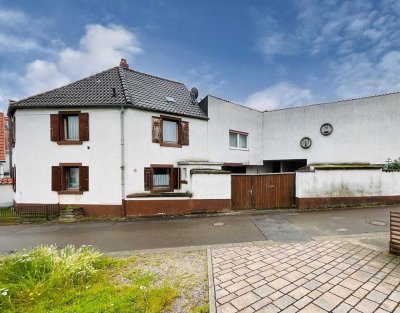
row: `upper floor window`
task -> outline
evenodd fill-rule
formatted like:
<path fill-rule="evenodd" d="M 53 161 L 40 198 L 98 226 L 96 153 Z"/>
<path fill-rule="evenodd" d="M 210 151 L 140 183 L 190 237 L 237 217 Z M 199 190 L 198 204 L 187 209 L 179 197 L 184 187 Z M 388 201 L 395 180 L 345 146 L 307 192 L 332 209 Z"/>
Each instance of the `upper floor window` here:
<path fill-rule="evenodd" d="M 230 130 L 229 133 L 229 147 L 235 149 L 249 150 L 248 149 L 248 133 Z"/>
<path fill-rule="evenodd" d="M 56 114 L 50 114 L 50 125 L 51 141 L 55 141 L 59 144 L 82 144 L 82 141 L 89 141 L 89 113 L 82 113 L 78 111 L 61 111 Z"/>
<path fill-rule="evenodd" d="M 158 117 L 152 117 L 152 143 L 158 143 L 162 146 L 175 147 L 181 147 L 184 145 L 189 145 L 189 122 L 183 121 L 179 118 L 172 117 L 168 116 L 162 116 Z"/>
<path fill-rule="evenodd" d="M 67 140 L 79 140 L 79 116 L 77 115 L 65 115 L 64 117 L 63 115 L 64 131 L 64 138 Z"/>
<path fill-rule="evenodd" d="M 163 120 L 163 133 L 162 131 L 163 137 L 163 142 L 168 143 L 178 144 L 178 139 L 179 135 L 178 128 L 178 122 L 176 121 L 167 120 Z"/>

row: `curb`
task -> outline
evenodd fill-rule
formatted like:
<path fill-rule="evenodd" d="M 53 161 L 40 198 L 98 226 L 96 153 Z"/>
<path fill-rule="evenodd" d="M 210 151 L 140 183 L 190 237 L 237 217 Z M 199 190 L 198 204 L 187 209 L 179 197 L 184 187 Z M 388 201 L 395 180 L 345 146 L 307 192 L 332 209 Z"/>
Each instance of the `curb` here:
<path fill-rule="evenodd" d="M 264 240 L 260 241 L 255 241 L 235 243 L 214 244 L 208 245 L 186 246 L 177 247 L 161 248 L 148 249 L 136 250 L 131 250 L 108 252 L 104 252 L 105 255 L 120 257 L 130 256 L 140 254 L 170 253 L 177 252 L 186 252 L 203 250 L 218 249 L 230 248 L 241 247 L 254 246 L 261 247 L 273 244 L 276 244 L 276 242 L 268 240 Z"/>
<path fill-rule="evenodd" d="M 207 249 L 207 253 L 208 271 L 208 276 L 209 296 L 209 313 L 216 313 L 216 308 L 215 289 L 213 277 L 213 272 L 212 257 L 212 253 L 211 249 Z"/>

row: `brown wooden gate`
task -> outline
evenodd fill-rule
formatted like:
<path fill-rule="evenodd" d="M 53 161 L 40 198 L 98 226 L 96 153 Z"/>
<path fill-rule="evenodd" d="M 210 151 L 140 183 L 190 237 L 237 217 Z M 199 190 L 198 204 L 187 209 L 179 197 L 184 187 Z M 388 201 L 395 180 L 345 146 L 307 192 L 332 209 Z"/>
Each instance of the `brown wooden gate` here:
<path fill-rule="evenodd" d="M 276 174 L 248 175 L 232 175 L 232 182 L 231 186 L 232 208 L 236 210 L 247 209 L 260 209 L 283 208 L 287 208 L 295 205 L 295 173 L 278 173 Z"/>

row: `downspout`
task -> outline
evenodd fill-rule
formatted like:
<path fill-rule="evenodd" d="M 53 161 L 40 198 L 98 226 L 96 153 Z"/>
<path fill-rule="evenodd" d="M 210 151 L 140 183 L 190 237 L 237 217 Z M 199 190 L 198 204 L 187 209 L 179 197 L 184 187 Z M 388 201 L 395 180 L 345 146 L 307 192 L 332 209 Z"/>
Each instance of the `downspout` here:
<path fill-rule="evenodd" d="M 13 185 L 14 187 L 14 182 L 15 176 L 14 178 L 13 161 L 13 157 L 12 159 L 13 152 L 14 146 L 13 148 L 14 134 L 14 130 L 13 132 L 14 126 L 14 120 L 15 116 L 14 113 L 10 113 L 12 114 L 8 114 L 8 122 L 9 120 L 8 128 L 8 133 L 9 153 L 9 175 L 13 180 Z M 16 208 L 16 195 L 13 189 L 13 207 Z"/>
<path fill-rule="evenodd" d="M 124 115 L 125 109 L 124 111 L 124 106 L 121 106 L 120 117 L 120 135 L 121 141 L 120 145 L 121 161 L 121 193 L 122 205 L 124 217 L 126 217 L 125 196 L 125 158 L 124 129 Z"/>

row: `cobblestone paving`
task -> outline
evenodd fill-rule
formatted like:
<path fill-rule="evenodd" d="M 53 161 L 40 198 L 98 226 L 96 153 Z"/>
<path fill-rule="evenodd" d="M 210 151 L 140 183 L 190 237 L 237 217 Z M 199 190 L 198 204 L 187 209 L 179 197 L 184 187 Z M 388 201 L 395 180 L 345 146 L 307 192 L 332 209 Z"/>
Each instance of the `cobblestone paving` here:
<path fill-rule="evenodd" d="M 261 247 L 256 246 L 215 249 L 211 251 L 212 257 L 217 313 L 247 312 L 264 312 L 268 313 L 281 312 L 400 312 L 400 257 L 396 257 L 361 246 L 345 242 L 324 242 L 313 241 L 307 243 L 285 244 L 277 244 Z"/>

